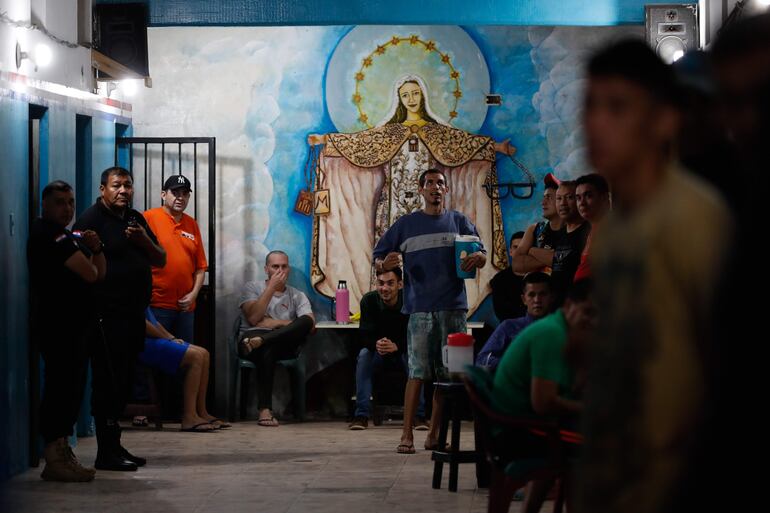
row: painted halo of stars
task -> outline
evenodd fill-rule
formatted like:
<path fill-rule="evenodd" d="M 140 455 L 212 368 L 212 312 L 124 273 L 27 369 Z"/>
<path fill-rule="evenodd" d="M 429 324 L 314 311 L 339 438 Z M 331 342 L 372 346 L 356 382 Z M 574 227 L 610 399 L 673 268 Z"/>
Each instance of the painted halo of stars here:
<path fill-rule="evenodd" d="M 458 115 L 457 110 L 457 106 L 462 95 L 462 91 L 460 85 L 460 73 L 455 68 L 448 53 L 442 53 L 437 47 L 436 43 L 432 40 L 426 41 L 422 40 L 419 36 L 413 34 L 408 37 L 400 37 L 395 35 L 385 43 L 377 45 L 376 49 L 374 50 L 362 60 L 361 66 L 354 76 L 356 83 L 354 95 L 352 97 L 352 101 L 358 110 L 359 116 L 358 120 L 364 124 L 368 128 L 372 128 L 367 115 L 363 110 L 362 105 L 363 97 L 360 92 L 360 86 L 366 77 L 365 69 L 373 65 L 375 57 L 383 55 L 387 52 L 388 47 L 394 47 L 403 43 L 407 43 L 413 46 L 422 45 L 427 53 L 438 53 L 442 63 L 446 65 L 449 71 L 450 80 L 454 81 L 456 87 L 452 93 L 454 100 L 454 104 L 449 114 L 449 123 L 451 124 Z"/>

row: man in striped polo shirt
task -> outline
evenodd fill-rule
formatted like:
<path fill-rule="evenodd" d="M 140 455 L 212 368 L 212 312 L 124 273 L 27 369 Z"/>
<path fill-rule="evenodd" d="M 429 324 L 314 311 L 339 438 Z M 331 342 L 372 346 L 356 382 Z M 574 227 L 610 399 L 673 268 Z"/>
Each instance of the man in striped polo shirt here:
<path fill-rule="evenodd" d="M 375 267 L 378 271 L 394 269 L 404 262 L 404 303 L 402 312 L 409 315 L 407 338 L 409 373 L 405 396 L 403 433 L 396 452 L 410 454 L 415 453 L 412 429 L 422 383 L 437 376 L 446 378 L 446 370 L 443 366 L 441 353 L 448 334 L 466 331 L 467 303 L 464 281 L 457 276 L 454 247 L 455 238 L 459 235 L 479 235 L 473 223 L 462 213 L 444 208 L 444 198 L 449 190 L 444 173 L 436 169 L 430 169 L 420 174 L 418 191 L 424 199 L 423 209 L 399 218 L 380 239 L 374 250 Z M 425 444 L 427 450 L 436 448 L 441 414 L 441 399 L 434 393 L 431 425 Z M 486 252 L 483 248 L 469 255 L 462 261 L 462 268 L 466 271 L 486 265 Z"/>

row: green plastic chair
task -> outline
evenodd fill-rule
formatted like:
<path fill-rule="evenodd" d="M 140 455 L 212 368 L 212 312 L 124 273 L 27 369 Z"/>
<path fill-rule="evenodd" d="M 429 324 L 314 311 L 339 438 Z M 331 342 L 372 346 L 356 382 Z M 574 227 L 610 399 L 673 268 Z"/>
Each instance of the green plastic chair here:
<path fill-rule="evenodd" d="M 231 388 L 232 392 L 232 403 L 236 406 L 232 421 L 237 421 L 241 419 L 247 420 L 247 407 L 249 376 L 251 371 L 257 372 L 256 366 L 249 360 L 240 357 L 238 351 L 238 345 L 240 330 L 240 314 L 235 320 L 230 337 L 230 345 L 236 358 L 236 370 Z M 306 394 L 305 390 L 306 374 L 305 364 L 299 355 L 295 358 L 277 361 L 276 364 L 285 368 L 289 373 L 292 389 L 292 398 L 295 420 L 304 421 L 306 417 Z"/>

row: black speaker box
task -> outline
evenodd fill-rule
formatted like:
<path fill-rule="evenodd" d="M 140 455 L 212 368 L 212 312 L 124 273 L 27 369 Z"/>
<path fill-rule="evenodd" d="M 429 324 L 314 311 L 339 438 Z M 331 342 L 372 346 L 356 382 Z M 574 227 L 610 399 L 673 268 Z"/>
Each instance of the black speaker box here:
<path fill-rule="evenodd" d="M 142 76 L 149 76 L 147 41 L 147 13 L 145 4 L 133 3 L 129 4 L 99 4 L 94 7 L 94 24 L 93 45 L 97 50 Z"/>
<path fill-rule="evenodd" d="M 648 43 L 665 62 L 671 63 L 679 58 L 688 51 L 697 49 L 699 45 L 698 30 L 697 4 L 651 4 L 645 6 L 645 16 L 646 38 Z"/>

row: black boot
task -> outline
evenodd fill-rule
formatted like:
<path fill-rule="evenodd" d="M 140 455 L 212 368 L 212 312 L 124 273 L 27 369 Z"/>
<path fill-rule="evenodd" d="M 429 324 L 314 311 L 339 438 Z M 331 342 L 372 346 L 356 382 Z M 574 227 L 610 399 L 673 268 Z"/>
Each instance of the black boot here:
<path fill-rule="evenodd" d="M 118 454 L 122 456 L 125 459 L 132 462 L 139 467 L 146 465 L 147 461 L 146 459 L 138 456 L 135 456 L 122 446 L 121 441 L 121 437 L 122 429 L 118 423 L 116 423 L 117 438 L 118 450 Z"/>
<path fill-rule="evenodd" d="M 96 420 L 96 432 L 98 449 L 95 464 L 95 468 L 99 470 L 122 471 L 136 471 L 138 467 L 136 463 L 125 458 L 122 454 L 120 443 L 120 428 L 116 421 Z"/>
<path fill-rule="evenodd" d="M 134 463 L 137 467 L 141 467 L 148 463 L 146 459 L 132 454 L 126 449 L 121 445 L 119 445 L 119 454 L 125 459 Z"/>

